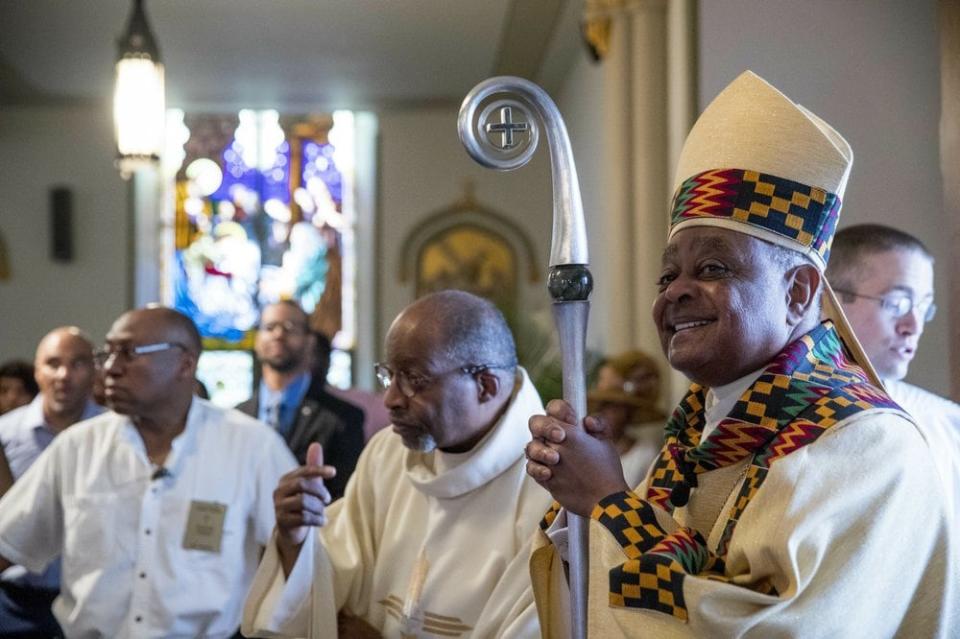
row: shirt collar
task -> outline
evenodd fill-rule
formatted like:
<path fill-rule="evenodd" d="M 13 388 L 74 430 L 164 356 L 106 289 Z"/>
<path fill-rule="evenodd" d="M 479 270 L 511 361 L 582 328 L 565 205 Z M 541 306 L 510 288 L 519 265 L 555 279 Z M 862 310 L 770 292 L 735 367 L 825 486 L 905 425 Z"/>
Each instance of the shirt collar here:
<path fill-rule="evenodd" d="M 704 441 L 719 422 L 731 412 L 739 399 L 743 394 L 757 379 L 767 367 L 762 367 L 725 385 L 709 389 L 706 394 L 705 401 L 705 426 L 700 441 Z"/>
<path fill-rule="evenodd" d="M 262 379 L 258 387 L 257 409 L 257 418 L 263 421 L 267 421 L 267 417 L 268 409 L 281 401 L 283 391 L 270 389 Z"/>
<path fill-rule="evenodd" d="M 208 413 L 208 403 L 197 396 L 193 396 L 186 420 L 184 430 L 171 441 L 171 449 L 162 467 L 170 472 L 172 476 L 177 476 L 182 460 L 194 447 L 198 432 L 206 420 Z M 132 420 L 129 416 L 125 416 L 125 424 L 121 430 L 122 436 L 134 449 L 139 457 L 149 468 L 153 466 L 147 455 L 144 442 Z"/>
<path fill-rule="evenodd" d="M 29 429 L 34 430 L 42 429 L 53 432 L 45 418 L 43 411 L 43 393 L 38 393 L 28 406 L 24 414 L 24 418 L 23 422 Z M 78 422 L 94 417 L 106 410 L 88 398 Z"/>
<path fill-rule="evenodd" d="M 79 421 L 83 421 L 97 416 L 104 412 L 105 408 L 96 403 L 92 399 L 87 401 L 83 412 Z"/>
<path fill-rule="evenodd" d="M 44 417 L 43 412 L 43 393 L 38 393 L 27 407 L 24 412 L 22 423 L 30 429 L 33 430 L 41 429 L 50 430 Z"/>
<path fill-rule="evenodd" d="M 262 379 L 259 386 L 258 406 L 261 410 L 270 405 L 278 401 L 282 401 L 285 405 L 296 407 L 300 405 L 310 385 L 312 378 L 310 372 L 303 372 L 295 378 L 288 384 L 284 388 L 276 390 L 270 389 Z"/>
<path fill-rule="evenodd" d="M 293 408 L 299 407 L 311 383 L 312 377 L 309 372 L 304 372 L 292 380 L 285 388 L 283 392 L 283 404 L 288 407 Z"/>
<path fill-rule="evenodd" d="M 168 470 L 175 476 L 177 476 L 181 465 L 180 460 L 194 448 L 198 432 L 206 420 L 208 412 L 206 401 L 194 395 L 191 404 L 187 417 L 185 428 L 171 443 L 171 451 L 163 465 Z"/>

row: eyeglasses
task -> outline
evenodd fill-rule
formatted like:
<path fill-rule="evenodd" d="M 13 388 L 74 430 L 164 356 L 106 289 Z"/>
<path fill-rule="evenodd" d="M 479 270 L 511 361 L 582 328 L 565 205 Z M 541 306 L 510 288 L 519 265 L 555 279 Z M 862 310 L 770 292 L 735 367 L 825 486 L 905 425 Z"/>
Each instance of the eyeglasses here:
<path fill-rule="evenodd" d="M 395 381 L 400 392 L 408 399 L 423 391 L 440 378 L 455 373 L 465 374 L 474 376 L 486 370 L 512 367 L 517 364 L 499 365 L 492 364 L 470 365 L 461 366 L 432 376 L 426 376 L 403 370 L 395 370 L 382 363 L 375 363 L 374 369 L 378 382 L 383 390 L 388 390 Z"/>
<path fill-rule="evenodd" d="M 130 344 L 114 345 L 107 345 L 98 349 L 94 353 L 94 360 L 98 367 L 104 367 L 108 361 L 115 357 L 119 360 L 126 363 L 131 361 L 141 356 L 160 352 L 175 348 L 188 349 L 185 345 L 173 342 L 159 342 L 150 344 L 135 346 Z"/>
<path fill-rule="evenodd" d="M 867 299 L 879 302 L 882 308 L 897 319 L 902 318 L 916 308 L 925 323 L 932 321 L 938 308 L 930 297 L 916 303 L 910 295 L 891 295 L 880 297 L 865 295 L 835 288 L 835 292 L 854 297 Z"/>
<path fill-rule="evenodd" d="M 282 321 L 271 322 L 261 325 L 258 330 L 267 333 L 271 333 L 277 329 L 281 329 L 284 333 L 288 334 L 297 335 L 306 333 L 308 329 L 304 324 L 288 320 Z"/>

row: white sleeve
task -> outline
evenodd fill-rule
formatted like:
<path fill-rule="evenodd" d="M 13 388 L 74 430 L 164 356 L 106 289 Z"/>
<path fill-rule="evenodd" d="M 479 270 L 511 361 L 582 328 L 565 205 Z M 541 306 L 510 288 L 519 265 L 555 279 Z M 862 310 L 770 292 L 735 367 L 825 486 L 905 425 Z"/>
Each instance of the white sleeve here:
<path fill-rule="evenodd" d="M 312 528 L 300 552 L 291 573 L 285 581 L 275 540 L 269 540 L 244 609 L 242 633 L 249 636 L 300 636 L 329 637 L 337 622 L 337 613 L 346 603 L 357 616 L 364 616 L 372 596 L 369 582 L 376 560 L 371 519 L 376 500 L 367 477 L 372 472 L 369 465 L 376 462 L 377 444 L 373 441 L 362 454 L 357 469 L 351 477 L 344 497 L 327 507 L 328 524 L 321 528 Z"/>
<path fill-rule="evenodd" d="M 307 637 L 311 619 L 311 588 L 313 579 L 314 549 L 316 532 L 312 529 L 301 549 L 290 575 L 285 580 L 274 535 L 267 544 L 265 552 L 250 589 L 243 612 L 241 631 L 243 635 L 251 637 Z"/>
<path fill-rule="evenodd" d="M 40 573 L 53 559 L 61 554 L 64 538 L 64 520 L 60 489 L 62 464 L 68 462 L 59 453 L 64 447 L 63 438 L 59 437 L 48 447 L 0 500 L 0 556 L 33 572 Z"/>

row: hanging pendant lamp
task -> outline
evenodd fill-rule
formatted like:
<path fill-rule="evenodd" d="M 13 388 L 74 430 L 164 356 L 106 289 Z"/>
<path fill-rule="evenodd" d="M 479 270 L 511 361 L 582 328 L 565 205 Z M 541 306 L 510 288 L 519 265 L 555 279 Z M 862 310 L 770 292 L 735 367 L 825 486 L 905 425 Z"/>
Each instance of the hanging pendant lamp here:
<path fill-rule="evenodd" d="M 118 41 L 114 99 L 114 114 L 117 149 L 117 165 L 123 177 L 127 178 L 138 168 L 156 164 L 159 160 L 162 148 L 165 116 L 164 68 L 160 58 L 159 49 L 147 21 L 143 0 L 135 0 L 126 31 Z"/>

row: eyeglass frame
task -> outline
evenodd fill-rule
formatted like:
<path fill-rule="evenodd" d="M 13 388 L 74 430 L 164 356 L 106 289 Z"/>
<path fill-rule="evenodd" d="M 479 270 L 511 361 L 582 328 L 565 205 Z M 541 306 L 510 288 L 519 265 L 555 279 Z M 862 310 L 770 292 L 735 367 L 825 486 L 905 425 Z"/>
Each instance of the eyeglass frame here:
<path fill-rule="evenodd" d="M 274 332 L 274 329 L 281 328 L 284 334 L 293 335 L 306 335 L 310 333 L 310 326 L 305 323 L 296 322 L 292 320 L 282 320 L 259 325 L 257 330 L 268 334 Z"/>
<path fill-rule="evenodd" d="M 375 362 L 374 371 L 378 384 L 383 391 L 387 391 L 392 385 L 395 378 L 406 381 L 398 381 L 397 388 L 404 397 L 411 399 L 428 388 L 440 378 L 457 372 L 471 376 L 475 376 L 487 370 L 511 368 L 517 366 L 516 362 L 509 364 L 492 364 L 464 365 L 430 376 L 413 373 L 418 377 L 424 378 L 426 381 L 419 383 L 412 383 L 410 378 L 411 372 L 404 370 L 395 370 L 383 362 Z"/>
<path fill-rule="evenodd" d="M 896 319 L 900 319 L 912 312 L 914 308 L 921 309 L 921 305 L 923 301 L 919 302 L 914 301 L 913 297 L 908 294 L 896 295 L 898 300 L 904 300 L 910 303 L 903 312 L 895 306 L 903 307 L 902 303 L 898 304 L 890 298 L 894 296 L 888 293 L 887 296 L 872 296 L 841 289 L 834 289 L 835 292 L 844 295 L 880 302 L 881 308 L 889 312 Z M 937 309 L 937 305 L 931 297 L 922 318 L 924 323 L 929 323 L 934 319 Z"/>
<path fill-rule="evenodd" d="M 94 351 L 94 362 L 97 367 L 103 368 L 111 359 L 115 357 L 126 363 L 133 361 L 142 356 L 165 351 L 175 348 L 182 348 L 185 352 L 189 350 L 186 345 L 175 342 L 156 342 L 137 346 L 133 346 L 129 344 L 124 344 L 116 348 L 104 346 Z"/>

